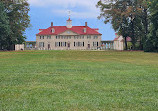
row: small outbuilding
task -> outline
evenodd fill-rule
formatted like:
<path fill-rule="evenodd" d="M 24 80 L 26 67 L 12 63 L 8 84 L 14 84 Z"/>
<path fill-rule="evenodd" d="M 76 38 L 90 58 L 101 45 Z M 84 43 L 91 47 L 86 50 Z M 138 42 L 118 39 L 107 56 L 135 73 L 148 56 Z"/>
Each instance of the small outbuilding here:
<path fill-rule="evenodd" d="M 15 51 L 24 50 L 24 44 L 16 44 L 15 47 Z"/>

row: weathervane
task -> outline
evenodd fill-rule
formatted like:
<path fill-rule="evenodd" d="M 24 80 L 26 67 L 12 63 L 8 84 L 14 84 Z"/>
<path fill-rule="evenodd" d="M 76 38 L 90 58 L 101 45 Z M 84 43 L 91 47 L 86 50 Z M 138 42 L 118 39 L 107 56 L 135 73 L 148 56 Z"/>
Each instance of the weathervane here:
<path fill-rule="evenodd" d="M 68 10 L 68 15 L 70 19 L 71 13 L 71 12 L 72 11 Z"/>

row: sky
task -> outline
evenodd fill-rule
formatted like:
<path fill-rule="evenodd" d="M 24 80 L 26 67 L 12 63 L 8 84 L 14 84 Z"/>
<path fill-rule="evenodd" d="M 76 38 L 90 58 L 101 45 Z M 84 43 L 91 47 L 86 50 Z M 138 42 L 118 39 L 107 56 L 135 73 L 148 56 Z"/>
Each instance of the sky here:
<path fill-rule="evenodd" d="M 66 21 L 69 17 L 69 13 L 68 12 L 70 11 L 72 23 L 73 26 L 84 26 L 86 21 L 87 23 L 88 21 L 88 26 L 92 28 L 99 28 L 99 31 L 102 35 L 102 40 L 113 40 L 115 37 L 115 33 L 113 29 L 112 28 L 111 24 L 104 24 L 104 20 L 102 19 L 100 20 L 96 17 L 98 17 L 100 13 L 100 9 L 95 7 L 98 1 L 99 0 L 28 0 L 28 1 L 30 5 L 30 10 L 29 14 L 31 22 L 30 20 L 30 22 L 31 26 L 26 30 L 25 34 L 27 38 L 27 41 L 35 41 L 36 39 L 36 35 L 39 31 L 39 29 L 45 29 L 51 26 L 51 22 L 53 22 L 54 26 L 66 26 Z"/>

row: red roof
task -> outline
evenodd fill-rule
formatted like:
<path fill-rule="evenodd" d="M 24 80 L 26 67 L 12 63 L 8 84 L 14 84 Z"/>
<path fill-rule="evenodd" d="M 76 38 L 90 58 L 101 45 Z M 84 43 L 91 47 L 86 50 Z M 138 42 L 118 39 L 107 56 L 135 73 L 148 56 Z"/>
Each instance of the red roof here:
<path fill-rule="evenodd" d="M 127 37 L 126 40 L 128 42 L 132 41 L 133 40 L 129 37 Z"/>
<path fill-rule="evenodd" d="M 117 41 L 118 39 L 119 38 L 115 38 L 114 41 Z"/>
<path fill-rule="evenodd" d="M 52 27 L 50 27 L 46 29 L 44 29 L 39 33 L 36 35 L 57 35 L 62 33 L 66 31 L 67 30 L 73 31 L 74 32 L 80 35 L 102 35 L 102 34 L 98 32 L 94 29 L 91 28 L 87 26 L 88 27 L 84 26 L 72 26 L 72 28 L 68 28 L 65 26 L 54 26 Z M 53 34 L 51 30 L 53 29 L 52 28 L 56 29 L 55 30 L 55 31 Z M 84 33 L 84 30 L 82 29 L 86 28 L 86 33 Z"/>
<path fill-rule="evenodd" d="M 99 30 L 99 28 L 92 28 L 95 30 Z"/>

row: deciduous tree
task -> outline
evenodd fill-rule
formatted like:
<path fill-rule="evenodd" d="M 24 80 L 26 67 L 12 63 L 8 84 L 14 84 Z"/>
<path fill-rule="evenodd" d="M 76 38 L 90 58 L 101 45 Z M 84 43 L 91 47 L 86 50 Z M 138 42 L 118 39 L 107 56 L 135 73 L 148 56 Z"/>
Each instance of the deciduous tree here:
<path fill-rule="evenodd" d="M 126 37 L 129 36 L 132 38 L 133 49 L 135 49 L 135 45 L 137 41 L 140 41 L 142 45 L 143 44 L 147 34 L 148 32 L 148 25 L 147 14 L 147 10 L 146 1 L 148 0 L 104 0 L 104 3 L 101 1 L 98 2 L 97 7 L 99 7 L 101 9 L 101 13 L 99 18 L 105 18 L 105 23 L 110 22 L 112 25 L 115 31 L 116 31 L 125 38 L 125 47 L 127 50 L 127 46 Z M 143 42 L 141 42 L 142 40 Z"/>
<path fill-rule="evenodd" d="M 9 24 L 11 32 L 10 33 L 7 37 L 5 42 L 6 46 L 6 49 L 11 50 L 13 45 L 18 44 L 24 43 L 25 39 L 24 33 L 26 29 L 29 25 L 30 22 L 28 14 L 29 10 L 29 5 L 27 1 L 28 0 L 0 0 L 4 3 L 5 7 L 5 10 L 7 14 L 9 20 Z"/>
<path fill-rule="evenodd" d="M 9 20 L 7 16 L 7 14 L 5 10 L 4 4 L 0 1 L 0 50 L 1 50 L 6 46 L 5 43 L 7 36 L 9 36 L 10 32 Z"/>

